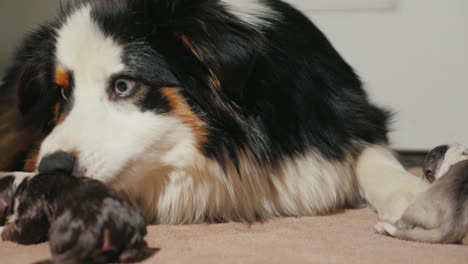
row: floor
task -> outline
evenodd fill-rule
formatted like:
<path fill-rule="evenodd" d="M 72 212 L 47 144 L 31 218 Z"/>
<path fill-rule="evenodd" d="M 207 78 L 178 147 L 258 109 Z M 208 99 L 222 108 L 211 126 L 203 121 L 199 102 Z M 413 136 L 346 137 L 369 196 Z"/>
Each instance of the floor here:
<path fill-rule="evenodd" d="M 397 263 L 452 264 L 468 263 L 468 241 L 462 245 L 434 245 L 403 241 L 375 234 L 371 228 L 377 220 L 375 213 L 368 210 L 350 210 L 339 212 L 335 215 L 327 216 L 296 218 L 281 218 L 251 225 L 236 223 L 204 225 L 169 226 L 150 226 L 147 241 L 151 247 L 161 248 L 156 255 L 144 262 L 150 264 L 182 263 L 201 264 L 242 264 L 328 263 L 393 264 Z M 27 264 L 50 257 L 47 244 L 25 247 L 6 242 L 0 242 L 0 263 L 17 264 Z"/>

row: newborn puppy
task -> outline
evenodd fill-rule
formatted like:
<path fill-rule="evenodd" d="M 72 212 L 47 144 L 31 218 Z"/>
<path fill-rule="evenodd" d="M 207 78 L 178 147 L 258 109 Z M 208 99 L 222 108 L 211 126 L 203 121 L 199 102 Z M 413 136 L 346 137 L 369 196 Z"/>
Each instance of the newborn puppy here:
<path fill-rule="evenodd" d="M 146 246 L 144 239 L 146 232 L 146 225 L 142 214 L 136 207 L 100 182 L 89 178 L 73 176 L 72 173 L 75 166 L 75 160 L 72 155 L 65 153 L 56 153 L 44 159 L 40 165 L 38 175 L 16 173 L 2 177 L 0 181 L 0 211 L 1 221 L 6 224 L 1 234 L 2 239 L 24 244 L 34 244 L 49 240 L 53 259 L 42 263 L 98 263 L 139 261 L 155 253 Z"/>
<path fill-rule="evenodd" d="M 434 177 L 436 181 L 429 190 L 417 198 L 416 202 L 405 211 L 402 217 L 394 226 L 388 223 L 381 222 L 376 224 L 375 229 L 378 233 L 387 234 L 400 239 L 430 243 L 460 243 L 468 232 L 468 156 L 466 156 L 466 149 L 458 145 L 452 145 L 450 146 L 439 146 L 429 153 L 424 164 L 425 177 Z"/>
<path fill-rule="evenodd" d="M 461 145 L 455 145 L 442 145 L 435 148 L 429 152 L 424 163 L 423 168 L 424 174 L 426 178 L 431 177 L 435 180 L 439 178 L 445 174 L 453 165 L 461 161 L 468 159 L 468 149 Z"/>

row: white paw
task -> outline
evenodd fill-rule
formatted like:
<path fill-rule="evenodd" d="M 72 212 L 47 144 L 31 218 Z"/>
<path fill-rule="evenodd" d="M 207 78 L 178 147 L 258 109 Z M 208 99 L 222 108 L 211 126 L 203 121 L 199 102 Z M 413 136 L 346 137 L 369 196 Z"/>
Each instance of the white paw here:
<path fill-rule="evenodd" d="M 373 227 L 373 229 L 376 233 L 384 235 L 387 235 L 387 233 L 384 226 L 384 222 L 377 222 Z"/>
<path fill-rule="evenodd" d="M 395 223 L 401 218 L 403 214 L 409 206 L 415 202 L 416 198 L 416 194 L 409 192 L 395 192 L 388 197 L 379 212 L 379 218 L 384 221 L 391 223 Z"/>
<path fill-rule="evenodd" d="M 384 235 L 388 235 L 393 236 L 397 230 L 397 228 L 390 224 L 386 222 L 377 222 L 374 226 L 373 228 L 376 233 Z"/>

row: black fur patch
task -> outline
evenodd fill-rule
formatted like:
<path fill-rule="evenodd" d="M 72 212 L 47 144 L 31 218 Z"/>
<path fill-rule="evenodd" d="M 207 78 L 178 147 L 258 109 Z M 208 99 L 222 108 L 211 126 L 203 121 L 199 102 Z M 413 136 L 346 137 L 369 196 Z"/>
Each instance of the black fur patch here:
<path fill-rule="evenodd" d="M 230 12 L 220 0 L 143 0 L 139 1 L 121 0 L 102 1 L 76 1 L 62 11 L 62 21 L 66 21 L 66 16 L 83 4 L 91 4 L 93 18 L 105 34 L 112 37 L 125 47 L 124 60 L 130 70 L 127 74 L 150 87 L 151 91 L 140 103 L 141 110 L 162 113 L 169 111 L 167 103 L 157 90 L 163 86 L 178 87 L 192 109 L 207 125 L 208 141 L 201 146 L 205 155 L 216 160 L 225 168 L 230 164 L 239 169 L 239 154 L 243 152 L 252 153 L 257 163 L 262 166 L 276 167 L 283 158 L 302 155 L 310 151 L 318 152 L 330 160 L 342 160 L 348 152 L 357 154 L 360 150 L 355 143 L 382 143 L 387 141 L 387 125 L 389 113 L 371 104 L 357 75 L 336 51 L 327 39 L 306 16 L 284 2 L 276 0 L 261 1 L 279 14 L 277 18 L 270 18 L 267 25 L 260 29 L 244 22 Z M 52 54 L 39 44 L 38 51 L 33 52 L 33 58 L 50 60 Z M 23 93 L 25 105 L 38 105 L 43 99 Z M 39 36 L 39 42 L 50 43 L 47 31 Z M 183 39 L 190 41 L 190 47 Z"/>

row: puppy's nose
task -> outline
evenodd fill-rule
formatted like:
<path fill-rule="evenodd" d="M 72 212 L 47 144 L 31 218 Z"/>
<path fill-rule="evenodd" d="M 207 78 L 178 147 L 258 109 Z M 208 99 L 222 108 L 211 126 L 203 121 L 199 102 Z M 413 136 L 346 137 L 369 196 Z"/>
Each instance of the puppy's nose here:
<path fill-rule="evenodd" d="M 38 169 L 40 173 L 55 173 L 60 172 L 65 173 L 72 174 L 77 163 L 77 159 L 72 153 L 64 152 L 55 152 L 57 153 L 50 154 L 41 159 Z"/>

